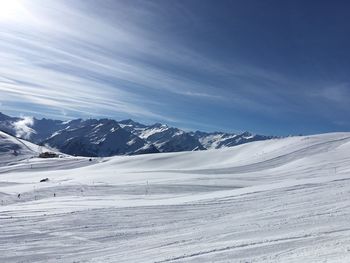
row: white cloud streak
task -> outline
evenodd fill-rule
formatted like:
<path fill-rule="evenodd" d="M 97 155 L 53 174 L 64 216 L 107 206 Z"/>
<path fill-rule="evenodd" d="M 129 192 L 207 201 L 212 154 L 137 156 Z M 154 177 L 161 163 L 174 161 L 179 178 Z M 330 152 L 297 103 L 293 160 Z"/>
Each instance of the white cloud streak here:
<path fill-rule="evenodd" d="M 0 104 L 19 102 L 47 107 L 65 115 L 78 115 L 89 116 L 100 115 L 137 116 L 150 119 L 177 121 L 175 115 L 158 113 L 163 102 L 153 98 L 150 94 L 165 93 L 171 96 L 184 97 L 236 106 L 254 111 L 274 111 L 273 105 L 277 103 L 290 102 L 281 88 L 284 85 L 300 86 L 279 74 L 236 63 L 229 65 L 223 64 L 177 43 L 172 43 L 160 37 L 156 29 L 152 30 L 138 26 L 144 18 L 154 16 L 147 9 L 134 7 L 131 11 L 124 1 L 112 1 L 114 5 L 113 11 L 101 7 L 100 12 L 92 12 L 87 1 L 22 0 L 21 2 L 26 9 L 26 17 L 13 23 L 0 22 Z M 229 84 L 219 81 L 213 85 L 204 80 L 189 76 L 192 71 L 198 72 L 203 76 L 211 76 L 215 79 L 225 79 Z M 168 68 L 176 67 L 189 72 L 186 76 Z M 128 17 L 130 12 L 138 15 Z"/>

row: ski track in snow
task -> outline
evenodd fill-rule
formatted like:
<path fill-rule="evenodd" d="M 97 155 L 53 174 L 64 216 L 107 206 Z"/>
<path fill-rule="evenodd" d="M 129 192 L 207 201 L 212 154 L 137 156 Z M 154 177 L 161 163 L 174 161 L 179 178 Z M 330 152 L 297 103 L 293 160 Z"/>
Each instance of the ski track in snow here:
<path fill-rule="evenodd" d="M 256 142 L 221 150 L 115 157 L 100 159 L 76 158 L 70 157 L 42 160 L 26 156 L 9 161 L 9 155 L 0 154 L 0 262 L 186 262 L 350 262 L 350 133 L 334 133 L 322 135 Z M 49 182 L 39 183 L 42 178 L 49 178 Z"/>

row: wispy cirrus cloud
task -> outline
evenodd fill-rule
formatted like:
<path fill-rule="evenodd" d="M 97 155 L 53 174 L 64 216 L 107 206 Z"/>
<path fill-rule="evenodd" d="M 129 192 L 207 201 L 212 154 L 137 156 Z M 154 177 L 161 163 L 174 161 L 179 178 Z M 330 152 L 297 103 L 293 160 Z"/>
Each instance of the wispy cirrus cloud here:
<path fill-rule="evenodd" d="M 131 32 L 130 28 L 121 28 L 116 25 L 110 24 L 102 18 L 91 16 L 69 6 L 69 2 L 39 1 L 31 2 L 23 0 L 23 4 L 35 18 L 35 23 L 26 24 L 24 20 L 12 25 L 1 25 L 1 32 L 0 55 L 3 62 L 0 67 L 1 81 L 0 91 L 3 95 L 1 100 L 5 103 L 8 98 L 28 101 L 33 103 L 52 107 L 58 110 L 63 109 L 74 112 L 83 112 L 93 115 L 102 111 L 110 114 L 117 113 L 161 119 L 169 118 L 148 110 L 147 104 L 157 103 L 141 93 L 147 93 L 147 89 L 160 89 L 176 94 L 188 96 L 212 97 L 204 92 L 194 92 L 193 90 L 200 89 L 205 85 L 172 74 L 142 61 L 143 54 L 158 56 L 177 58 L 154 50 L 151 43 L 144 37 Z M 143 92 L 135 92 L 131 89 L 135 87 L 142 88 Z M 62 22 L 61 17 L 69 18 Z M 59 17 L 59 21 L 55 21 L 55 17 Z"/>
<path fill-rule="evenodd" d="M 222 61 L 181 41 L 181 36 L 174 36 L 171 31 L 171 25 L 165 30 L 161 23 L 165 22 L 166 12 L 154 2 L 124 1 L 89 1 L 17 0 L 23 6 L 22 16 L 9 21 L 0 21 L 0 97 L 1 108 L 16 111 L 16 101 L 18 106 L 17 112 L 47 109 L 48 115 L 65 117 L 83 116 L 138 117 L 146 121 L 189 122 L 175 112 L 181 107 L 188 107 L 188 112 L 200 110 L 189 107 L 204 107 L 209 104 L 213 107 L 224 107 L 228 109 L 262 113 L 273 116 L 281 113 L 300 112 L 305 105 L 314 104 L 316 109 L 321 106 L 312 100 L 315 89 L 305 89 L 305 82 L 271 70 L 247 64 L 233 58 Z M 203 27 L 194 14 L 179 4 L 175 4 L 172 8 L 178 8 L 194 27 Z M 305 94 L 302 100 L 306 101 L 301 108 L 300 94 Z M 333 99 L 329 103 L 336 103 Z"/>

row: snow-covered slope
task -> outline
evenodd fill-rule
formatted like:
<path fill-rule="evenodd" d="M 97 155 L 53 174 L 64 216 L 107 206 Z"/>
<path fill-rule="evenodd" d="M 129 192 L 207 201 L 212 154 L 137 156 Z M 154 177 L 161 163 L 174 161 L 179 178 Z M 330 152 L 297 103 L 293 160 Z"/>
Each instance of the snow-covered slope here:
<path fill-rule="evenodd" d="M 36 156 L 38 156 L 39 152 L 42 151 L 42 147 L 36 145 L 21 139 L 19 139 L 6 133 L 0 131 L 0 166 L 8 165 L 17 161 L 22 160 Z"/>
<path fill-rule="evenodd" d="M 45 164 L 40 160 L 29 160 L 29 164 L 35 161 L 36 170 L 15 165 L 0 167 L 0 196 L 2 204 L 0 208 L 0 262 L 208 262 L 350 262 L 350 133 L 334 133 L 314 136 L 289 138 L 255 142 L 225 149 L 194 152 L 168 153 L 95 159 L 91 162 L 82 159 L 73 169 L 59 170 L 64 162 L 72 162 L 72 158 L 52 160 L 50 168 L 40 169 Z M 49 178 L 48 182 L 40 183 L 41 178 Z"/>

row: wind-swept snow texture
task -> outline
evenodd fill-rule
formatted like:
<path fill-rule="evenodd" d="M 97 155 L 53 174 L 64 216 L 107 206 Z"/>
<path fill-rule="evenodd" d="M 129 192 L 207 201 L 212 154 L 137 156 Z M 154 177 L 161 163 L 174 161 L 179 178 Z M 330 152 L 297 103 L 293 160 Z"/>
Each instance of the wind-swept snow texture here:
<path fill-rule="evenodd" d="M 210 262 L 350 262 L 350 133 L 334 133 L 307 137 L 294 137 L 249 143 L 231 148 L 194 152 L 168 153 L 95 159 L 67 157 L 58 159 L 42 160 L 35 158 L 26 160 L 16 159 L 10 166 L 4 152 L 0 152 L 0 196 L 2 204 L 0 208 L 0 262 Z M 44 178 L 49 178 L 48 182 L 39 182 Z"/>

